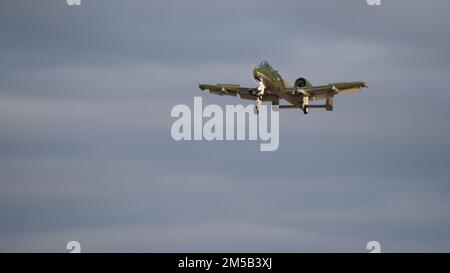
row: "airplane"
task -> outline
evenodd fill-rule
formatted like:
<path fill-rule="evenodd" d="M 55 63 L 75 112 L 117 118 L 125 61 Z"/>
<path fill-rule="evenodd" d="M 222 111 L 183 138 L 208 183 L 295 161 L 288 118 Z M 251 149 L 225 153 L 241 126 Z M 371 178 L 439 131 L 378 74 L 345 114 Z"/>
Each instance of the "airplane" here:
<path fill-rule="evenodd" d="M 237 96 L 238 93 L 240 98 L 256 101 L 255 111 L 258 115 L 262 101 L 271 101 L 273 105 L 278 105 L 279 109 L 288 108 L 295 108 L 303 110 L 304 115 L 308 113 L 310 108 L 324 108 L 328 111 L 333 111 L 334 96 L 340 94 L 346 94 L 359 92 L 363 87 L 368 88 L 367 82 L 344 82 L 330 83 L 326 85 L 313 86 L 309 81 L 301 77 L 296 80 L 293 87 L 289 86 L 287 82 L 283 80 L 279 73 L 266 61 L 262 61 L 253 71 L 253 77 L 258 86 L 255 88 L 248 88 L 235 84 L 199 84 L 199 88 L 203 91 L 208 89 L 210 93 L 223 96 L 224 95 Z M 309 102 L 315 100 L 326 100 L 324 104 L 310 104 Z M 290 103 L 287 105 L 279 105 L 280 98 Z"/>

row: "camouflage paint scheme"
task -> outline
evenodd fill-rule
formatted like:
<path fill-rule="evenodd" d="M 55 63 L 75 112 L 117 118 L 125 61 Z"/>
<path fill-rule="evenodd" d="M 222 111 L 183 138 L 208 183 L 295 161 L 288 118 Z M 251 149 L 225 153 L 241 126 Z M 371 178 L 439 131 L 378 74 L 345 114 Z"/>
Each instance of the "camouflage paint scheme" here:
<path fill-rule="evenodd" d="M 291 104 L 287 105 L 280 105 L 279 108 L 297 108 L 302 109 L 305 114 L 308 113 L 309 108 L 324 108 L 328 111 L 333 111 L 333 99 L 336 94 L 346 94 L 358 92 L 364 87 L 368 87 L 368 83 L 359 81 L 355 82 L 344 82 L 330 83 L 327 85 L 314 86 L 307 80 L 303 78 L 298 78 L 295 82 L 293 87 L 288 86 L 281 76 L 267 61 L 262 61 L 260 65 L 253 70 L 253 77 L 258 84 L 258 88 L 248 88 L 233 84 L 198 84 L 201 90 L 208 90 L 212 93 L 218 95 L 224 95 L 237 96 L 238 93 L 242 99 L 257 100 L 256 111 L 258 112 L 261 101 L 272 101 L 272 105 L 279 105 L 280 98 L 285 100 Z M 315 100 L 326 100 L 325 104 L 312 105 L 308 102 Z"/>

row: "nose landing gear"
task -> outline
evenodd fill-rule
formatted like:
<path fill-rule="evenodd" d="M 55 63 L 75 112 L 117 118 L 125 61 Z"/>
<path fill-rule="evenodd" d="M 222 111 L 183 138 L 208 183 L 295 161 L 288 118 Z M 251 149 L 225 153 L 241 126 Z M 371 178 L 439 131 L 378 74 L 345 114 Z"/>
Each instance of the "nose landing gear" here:
<path fill-rule="evenodd" d="M 258 85 L 257 90 L 258 90 L 256 103 L 255 108 L 256 114 L 259 114 L 259 110 L 261 106 L 265 90 L 266 87 L 265 86 L 262 80 L 260 81 L 258 81 Z"/>

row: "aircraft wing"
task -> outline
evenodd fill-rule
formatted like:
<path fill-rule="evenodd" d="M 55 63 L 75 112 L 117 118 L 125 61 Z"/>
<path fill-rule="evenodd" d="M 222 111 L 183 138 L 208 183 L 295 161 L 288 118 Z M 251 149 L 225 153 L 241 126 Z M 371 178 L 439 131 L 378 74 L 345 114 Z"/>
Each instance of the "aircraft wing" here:
<path fill-rule="evenodd" d="M 252 88 L 240 87 L 240 85 L 232 84 L 212 84 L 214 85 L 206 84 L 199 84 L 199 88 L 203 91 L 208 89 L 210 93 L 222 96 L 224 95 L 235 96 L 239 95 L 241 99 L 253 100 L 256 101 L 257 97 L 258 90 L 256 88 Z M 278 100 L 278 96 L 271 94 L 267 94 L 263 97 L 262 101 L 274 101 Z"/>
<path fill-rule="evenodd" d="M 241 98 L 246 99 L 256 100 L 256 97 L 257 91 L 255 88 L 251 88 L 241 87 L 240 85 L 232 84 L 199 84 L 199 87 L 202 91 L 207 90 L 212 94 L 223 96 L 223 95 L 236 96 L 239 94 Z"/>
<path fill-rule="evenodd" d="M 293 87 L 283 90 L 290 93 L 294 96 L 299 95 L 307 96 L 313 99 L 317 99 L 318 100 L 328 98 L 338 94 L 346 94 L 358 92 L 364 87 L 368 87 L 367 83 L 363 82 L 342 82 L 338 83 L 331 83 L 328 85 L 299 88 L 301 87 Z"/>
<path fill-rule="evenodd" d="M 232 84 L 199 84 L 199 88 L 203 91 L 208 89 L 210 93 L 223 96 L 224 95 L 237 96 L 237 94 L 241 94 L 250 95 L 253 93 L 256 95 L 256 91 L 257 92 L 255 88 L 250 88 L 240 87 L 240 85 Z"/>

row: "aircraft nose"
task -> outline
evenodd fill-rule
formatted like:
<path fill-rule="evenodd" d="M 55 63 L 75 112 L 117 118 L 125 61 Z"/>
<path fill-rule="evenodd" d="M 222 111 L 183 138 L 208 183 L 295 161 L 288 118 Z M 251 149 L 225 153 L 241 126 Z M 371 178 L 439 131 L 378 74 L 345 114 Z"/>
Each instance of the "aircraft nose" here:
<path fill-rule="evenodd" d="M 254 69 L 253 73 L 253 77 L 256 79 L 259 79 L 260 77 L 259 73 L 260 74 L 261 73 L 257 70 L 259 69 Z"/>

